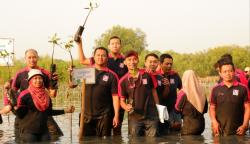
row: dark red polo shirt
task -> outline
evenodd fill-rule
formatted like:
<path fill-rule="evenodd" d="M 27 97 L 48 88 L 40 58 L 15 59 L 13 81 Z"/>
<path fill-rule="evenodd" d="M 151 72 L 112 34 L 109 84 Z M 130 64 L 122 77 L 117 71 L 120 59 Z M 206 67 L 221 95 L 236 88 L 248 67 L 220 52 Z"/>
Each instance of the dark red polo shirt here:
<path fill-rule="evenodd" d="M 110 53 L 108 57 L 107 67 L 117 74 L 119 79 L 123 76 L 128 72 L 127 66 L 123 63 L 124 59 L 124 56 L 120 54 L 116 57 L 118 58 L 114 58 Z M 92 57 L 91 56 L 90 61 L 91 65 L 95 64 L 94 63 L 94 58 Z"/>
<path fill-rule="evenodd" d="M 14 78 L 12 84 L 12 88 L 14 88 L 16 90 L 20 90 L 20 92 L 28 88 L 29 84 L 28 83 L 28 73 L 30 69 L 31 68 L 26 67 L 24 68 L 18 72 L 17 73 Z M 39 69 L 44 75 L 45 80 L 44 83 L 46 88 L 49 88 L 49 84 L 50 72 L 44 69 L 44 68 L 39 67 L 36 69 Z"/>
<path fill-rule="evenodd" d="M 180 77 L 178 73 L 172 70 L 168 73 L 164 73 L 161 69 L 159 72 L 161 74 L 169 80 L 170 84 L 169 92 L 167 100 L 165 101 L 168 109 L 169 111 L 173 110 L 176 102 L 177 96 L 177 89 L 179 89 L 179 91 L 182 87 L 182 82 Z"/>
<path fill-rule="evenodd" d="M 28 73 L 30 69 L 31 68 L 26 67 L 24 68 L 17 72 L 17 73 L 14 78 L 12 82 L 12 89 L 13 89 L 19 92 L 19 93 L 28 88 L 29 84 L 27 78 L 28 80 Z M 45 70 L 44 68 L 38 67 L 37 69 L 41 70 L 41 71 L 44 75 L 44 83 L 46 88 L 50 88 L 49 87 L 50 74 L 49 71 Z M 4 96 L 4 105 L 8 105 L 10 103 L 8 98 L 6 93 Z"/>
<path fill-rule="evenodd" d="M 157 83 L 155 78 L 151 74 L 147 73 L 143 70 L 139 70 L 139 75 L 137 79 L 136 80 L 128 73 L 122 77 L 119 81 L 118 87 L 118 91 L 120 98 L 123 98 L 128 99 L 128 103 L 132 103 L 134 110 L 140 114 L 146 115 L 145 116 L 145 118 L 151 119 L 155 119 L 157 116 L 157 112 L 154 100 L 152 93 L 152 89 L 153 89 L 157 87 Z M 138 119 L 135 117 L 129 116 L 130 119 Z"/>
<path fill-rule="evenodd" d="M 113 112 L 113 103 L 112 96 L 118 96 L 118 92 L 117 88 L 118 82 L 118 78 L 116 74 L 114 72 L 107 68 L 106 68 L 102 70 L 96 70 L 96 75 L 95 73 L 96 79 L 96 83 L 94 84 L 86 84 L 85 99 L 85 109 L 84 114 L 87 118 L 94 119 L 100 118 L 105 114 Z"/>
<path fill-rule="evenodd" d="M 222 130 L 226 135 L 235 134 L 238 127 L 243 124 L 244 112 L 244 103 L 248 103 L 250 102 L 248 96 L 248 90 L 246 86 L 236 81 L 234 81 L 233 85 L 230 87 L 228 87 L 222 82 L 214 87 L 211 94 L 210 101 L 210 105 L 215 105 L 216 117 L 220 124 Z"/>

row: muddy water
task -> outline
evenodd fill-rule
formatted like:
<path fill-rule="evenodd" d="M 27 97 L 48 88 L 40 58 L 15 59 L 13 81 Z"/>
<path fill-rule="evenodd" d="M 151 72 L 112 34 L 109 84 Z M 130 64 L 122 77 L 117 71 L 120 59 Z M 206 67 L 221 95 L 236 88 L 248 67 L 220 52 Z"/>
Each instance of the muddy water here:
<path fill-rule="evenodd" d="M 190 144 L 213 143 L 218 143 L 233 144 L 242 143 L 250 144 L 250 136 L 248 132 L 246 136 L 241 137 L 237 136 L 232 136 L 217 138 L 213 138 L 211 135 L 210 122 L 207 114 L 205 115 L 206 119 L 206 128 L 201 136 L 182 136 L 177 133 L 166 136 L 153 138 L 149 137 L 145 137 L 133 138 L 129 137 L 127 133 L 127 120 L 124 122 L 122 130 L 122 136 L 110 137 L 103 138 L 91 137 L 87 137 L 83 140 L 79 142 L 77 134 L 79 130 L 78 119 L 79 112 L 74 112 L 76 113 L 57 116 L 54 117 L 56 121 L 62 130 L 65 135 L 57 139 L 52 142 L 46 142 L 49 143 L 61 143 L 65 144 L 76 143 L 94 143 L 92 144 L 101 143 L 105 144 L 114 143 L 146 143 L 150 144 L 154 143 L 163 144 Z M 13 131 L 14 115 L 10 114 L 11 115 L 4 115 L 3 118 L 4 123 L 0 125 L 0 144 L 7 143 L 16 143 Z M 72 115 L 72 121 L 70 120 Z M 72 122 L 72 127 L 71 125 Z"/>

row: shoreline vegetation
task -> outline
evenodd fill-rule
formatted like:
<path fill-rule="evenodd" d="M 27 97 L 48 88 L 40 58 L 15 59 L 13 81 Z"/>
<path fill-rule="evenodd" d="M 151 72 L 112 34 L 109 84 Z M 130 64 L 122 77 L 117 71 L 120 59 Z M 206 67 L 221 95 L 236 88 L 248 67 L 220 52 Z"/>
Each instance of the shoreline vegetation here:
<path fill-rule="evenodd" d="M 140 60 L 139 67 L 143 69 L 144 63 L 144 58 L 147 53 L 153 52 L 159 55 L 164 53 L 168 53 L 172 55 L 174 59 L 174 64 L 173 69 L 177 71 L 181 77 L 184 71 L 190 69 L 194 70 L 202 79 L 211 79 L 213 82 L 214 76 L 218 75 L 213 66 L 220 57 L 222 55 L 226 53 L 230 53 L 233 57 L 233 61 L 237 68 L 243 69 L 250 64 L 250 46 L 242 47 L 235 45 L 231 45 L 229 46 L 224 46 L 212 48 L 207 50 L 194 53 L 178 53 L 173 51 L 173 50 L 161 52 L 157 51 L 151 51 L 145 50 L 141 52 L 139 56 Z M 69 74 L 67 70 L 71 62 L 58 59 L 55 59 L 54 62 L 57 66 L 57 72 L 59 76 L 59 83 L 64 83 L 68 82 Z M 25 66 L 25 61 L 22 59 L 14 59 L 14 66 L 11 66 L 10 69 L 11 77 L 14 77 L 15 73 L 19 70 Z M 47 55 L 45 56 L 40 56 L 39 60 L 38 65 L 48 70 L 51 63 L 51 57 Z M 8 66 L 2 66 L 0 73 L 0 87 L 8 80 Z M 76 67 L 82 67 L 77 59 L 73 61 Z"/>

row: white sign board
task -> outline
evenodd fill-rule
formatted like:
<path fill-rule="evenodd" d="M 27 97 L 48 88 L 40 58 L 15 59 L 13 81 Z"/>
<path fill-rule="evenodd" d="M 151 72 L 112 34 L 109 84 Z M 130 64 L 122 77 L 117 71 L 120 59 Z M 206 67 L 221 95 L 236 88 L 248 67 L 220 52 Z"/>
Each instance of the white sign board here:
<path fill-rule="evenodd" d="M 14 45 L 14 39 L 8 38 L 0 38 L 0 66 L 13 66 L 14 63 L 13 62 Z"/>
<path fill-rule="evenodd" d="M 73 83 L 76 84 L 80 84 L 83 79 L 85 79 L 86 84 L 95 84 L 95 68 L 89 67 L 85 68 L 74 68 L 72 74 Z"/>

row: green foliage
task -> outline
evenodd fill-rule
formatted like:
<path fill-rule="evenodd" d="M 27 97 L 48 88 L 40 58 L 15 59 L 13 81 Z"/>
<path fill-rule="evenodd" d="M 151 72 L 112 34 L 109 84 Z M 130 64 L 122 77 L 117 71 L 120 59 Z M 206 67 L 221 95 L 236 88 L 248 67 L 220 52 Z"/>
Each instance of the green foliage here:
<path fill-rule="evenodd" d="M 200 77 L 217 75 L 217 74 L 213 67 L 214 63 L 225 53 L 229 53 L 233 56 L 233 60 L 236 67 L 243 69 L 247 66 L 250 66 L 250 46 L 242 47 L 234 45 L 230 46 L 222 46 L 214 48 L 211 48 L 206 51 L 197 52 L 195 53 L 191 53 L 187 54 L 187 53 L 182 54 L 172 51 L 166 51 L 163 53 L 168 53 L 172 55 L 174 62 L 173 68 L 181 75 L 185 70 L 192 69 L 196 71 Z M 72 62 L 55 59 L 54 62 L 57 66 L 57 72 L 59 75 L 59 82 L 67 82 L 69 78 L 67 69 Z M 15 58 L 14 62 L 15 66 L 10 67 L 11 71 L 11 77 L 14 77 L 17 71 L 26 66 L 23 59 L 16 60 Z M 40 57 L 38 65 L 45 68 L 45 69 L 49 70 L 51 62 L 51 57 L 47 55 L 47 56 Z M 139 63 L 139 67 L 144 67 L 144 59 L 147 54 L 153 52 L 160 56 L 161 52 L 157 51 L 153 51 L 143 50 L 139 56 L 140 61 Z M 8 67 L 1 67 L 0 74 L 0 84 L 8 80 Z M 78 67 L 82 67 L 78 60 L 74 60 L 74 64 Z"/>
<path fill-rule="evenodd" d="M 245 69 L 243 68 L 250 65 L 250 50 L 249 46 L 243 47 L 242 47 L 235 45 L 230 45 L 228 46 L 222 46 L 208 49 L 207 51 L 203 51 L 195 53 L 187 54 L 180 54 L 173 51 L 167 51 L 164 53 L 168 53 L 172 55 L 174 59 L 174 69 L 176 69 L 181 75 L 186 69 L 191 69 L 195 70 L 198 74 L 198 75 L 203 77 L 208 76 L 217 75 L 217 73 L 213 67 L 213 66 L 217 61 L 223 54 L 228 53 L 232 55 L 235 66 L 241 69 Z"/>
<path fill-rule="evenodd" d="M 122 42 L 122 48 L 121 52 L 124 53 L 130 50 L 134 50 L 140 53 L 147 47 L 146 37 L 145 33 L 140 30 L 141 29 L 136 29 L 134 30 L 130 28 L 126 28 L 118 25 L 117 26 L 113 26 L 112 28 L 108 30 L 99 37 L 101 38 L 96 39 L 95 42 L 95 47 L 97 47 L 102 46 L 107 48 L 108 46 L 110 37 L 115 36 L 117 36 L 121 38 Z"/>

